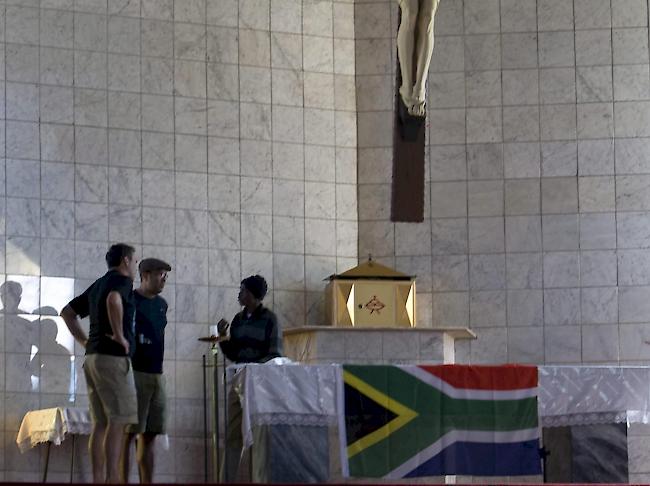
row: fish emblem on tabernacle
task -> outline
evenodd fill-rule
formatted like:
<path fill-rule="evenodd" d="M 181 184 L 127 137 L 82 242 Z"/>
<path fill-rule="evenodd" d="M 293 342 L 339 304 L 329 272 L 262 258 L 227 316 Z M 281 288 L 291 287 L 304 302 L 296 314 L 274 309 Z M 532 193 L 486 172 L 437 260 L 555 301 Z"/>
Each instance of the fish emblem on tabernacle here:
<path fill-rule="evenodd" d="M 385 306 L 377 297 L 376 295 L 373 295 L 372 299 L 366 303 L 364 307 L 369 310 L 370 310 L 370 314 L 374 313 L 375 311 L 379 314 L 381 313 L 380 312 Z"/>

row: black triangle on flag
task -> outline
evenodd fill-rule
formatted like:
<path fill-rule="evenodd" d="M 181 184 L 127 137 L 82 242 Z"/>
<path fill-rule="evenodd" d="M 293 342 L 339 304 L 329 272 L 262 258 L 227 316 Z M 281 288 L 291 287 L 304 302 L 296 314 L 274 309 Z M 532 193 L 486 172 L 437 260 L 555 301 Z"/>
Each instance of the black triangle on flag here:
<path fill-rule="evenodd" d="M 397 415 L 384 407 L 349 384 L 345 383 L 345 388 L 344 392 L 345 400 L 345 420 L 347 444 L 350 445 L 375 431 L 379 429 L 397 417 Z"/>

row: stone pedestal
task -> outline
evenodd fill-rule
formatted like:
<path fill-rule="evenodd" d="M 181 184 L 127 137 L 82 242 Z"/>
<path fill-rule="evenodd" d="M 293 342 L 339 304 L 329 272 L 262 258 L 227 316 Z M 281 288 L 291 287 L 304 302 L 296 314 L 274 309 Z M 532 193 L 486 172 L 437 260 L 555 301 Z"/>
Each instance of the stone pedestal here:
<path fill-rule="evenodd" d="M 455 340 L 460 339 L 475 339 L 476 335 L 468 328 L 362 328 L 346 327 L 306 326 L 284 330 L 284 354 L 292 360 L 307 364 L 338 363 L 357 364 L 453 364 L 455 360 Z"/>

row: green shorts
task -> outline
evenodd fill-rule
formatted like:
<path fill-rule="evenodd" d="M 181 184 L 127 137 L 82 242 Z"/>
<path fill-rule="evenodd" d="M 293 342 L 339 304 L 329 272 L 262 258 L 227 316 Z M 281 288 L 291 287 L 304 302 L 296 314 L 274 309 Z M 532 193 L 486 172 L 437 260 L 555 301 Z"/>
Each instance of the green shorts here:
<path fill-rule="evenodd" d="M 129 357 L 101 354 L 88 354 L 85 359 L 83 367 L 88 389 L 89 405 L 91 416 L 94 422 L 101 425 L 112 423 L 131 424 L 137 422 L 137 402 L 133 371 Z"/>
<path fill-rule="evenodd" d="M 127 430 L 130 433 L 139 433 L 162 434 L 166 434 L 166 402 L 165 379 L 164 374 L 149 373 L 134 371 L 135 384 L 137 393 L 138 413 L 138 423 L 134 425 L 130 425 Z"/>

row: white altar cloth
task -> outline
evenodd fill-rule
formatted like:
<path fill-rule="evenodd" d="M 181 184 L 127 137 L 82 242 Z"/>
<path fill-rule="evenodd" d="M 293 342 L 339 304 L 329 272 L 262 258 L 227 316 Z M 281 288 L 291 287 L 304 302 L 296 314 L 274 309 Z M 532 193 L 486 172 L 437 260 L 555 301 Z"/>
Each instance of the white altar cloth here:
<path fill-rule="evenodd" d="M 64 439 L 66 434 L 74 434 L 89 435 L 91 431 L 91 422 L 88 410 L 83 408 L 70 408 L 59 407 L 30 411 L 25 414 L 15 441 L 22 453 L 40 443 L 49 442 L 59 446 Z"/>
<path fill-rule="evenodd" d="M 541 426 L 582 425 L 600 423 L 650 423 L 650 367 L 570 366 L 539 366 L 538 410 Z M 298 425 L 336 425 L 336 416 L 343 413 L 341 369 L 341 364 L 317 365 L 302 365 L 294 363 L 286 365 L 258 364 L 237 365 L 233 383 L 237 387 L 243 410 L 242 432 L 245 448 L 253 444 L 252 427 L 258 425 L 279 424 Z"/>

